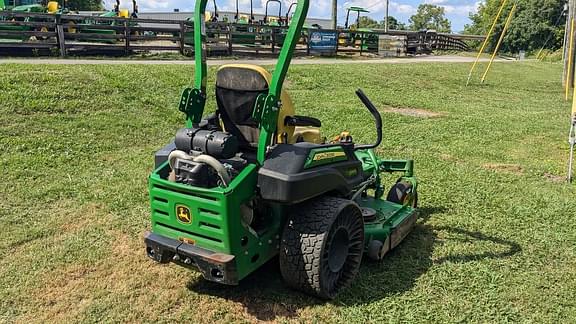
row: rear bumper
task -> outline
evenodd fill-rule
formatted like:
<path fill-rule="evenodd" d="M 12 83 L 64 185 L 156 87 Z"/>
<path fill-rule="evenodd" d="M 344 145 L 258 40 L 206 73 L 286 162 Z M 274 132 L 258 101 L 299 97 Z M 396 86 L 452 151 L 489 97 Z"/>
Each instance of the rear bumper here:
<path fill-rule="evenodd" d="M 144 239 L 146 246 L 146 252 L 148 256 L 155 261 L 161 263 L 166 263 L 173 262 L 186 267 L 198 269 L 203 275 L 205 279 L 223 284 L 234 285 L 238 285 L 238 277 L 235 257 L 232 255 L 215 252 L 170 238 L 146 231 Z"/>

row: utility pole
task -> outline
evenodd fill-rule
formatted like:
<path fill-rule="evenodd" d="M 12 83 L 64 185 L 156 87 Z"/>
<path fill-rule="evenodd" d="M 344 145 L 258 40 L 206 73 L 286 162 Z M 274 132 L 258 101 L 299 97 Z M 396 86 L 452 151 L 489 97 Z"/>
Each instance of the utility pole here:
<path fill-rule="evenodd" d="M 337 29 L 337 0 L 332 0 L 332 29 Z"/>
<path fill-rule="evenodd" d="M 568 80 L 573 73 L 569 70 L 570 55 L 573 59 L 574 52 L 570 53 L 570 40 L 572 36 L 570 35 L 571 31 L 572 20 L 574 19 L 574 12 L 576 1 L 574 0 L 568 0 L 568 4 L 565 4 L 565 9 L 567 6 L 567 12 L 565 30 L 564 40 L 563 47 L 563 60 L 564 64 L 563 75 L 563 79 L 562 79 L 564 87 L 568 87 L 572 84 L 569 82 L 573 80 Z"/>
<path fill-rule="evenodd" d="M 389 29 L 389 0 L 386 0 L 385 11 L 385 32 L 388 33 Z"/>

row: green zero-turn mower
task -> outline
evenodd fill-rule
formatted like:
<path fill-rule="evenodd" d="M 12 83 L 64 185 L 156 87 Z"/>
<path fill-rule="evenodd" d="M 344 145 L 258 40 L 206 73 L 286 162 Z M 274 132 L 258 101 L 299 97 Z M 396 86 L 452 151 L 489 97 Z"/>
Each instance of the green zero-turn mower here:
<path fill-rule="evenodd" d="M 296 115 L 289 96 L 281 89 L 308 10 L 309 0 L 299 0 L 275 69 L 272 75 L 262 68 L 250 65 L 225 65 L 218 69 L 216 79 L 217 113 L 202 117 L 207 95 L 204 14 L 207 0 L 198 0 L 195 9 L 195 88 L 184 89 L 179 108 L 187 117 L 186 127 L 178 131 L 173 142 L 157 152 L 155 158 L 156 167 L 149 179 L 152 231 L 145 234 L 146 254 L 159 263 L 173 262 L 186 267 L 198 269 L 207 280 L 234 285 L 278 255 L 282 277 L 289 286 L 329 300 L 351 283 L 358 272 L 363 254 L 377 261 L 403 240 L 416 222 L 417 187 L 412 161 L 385 160 L 377 157 L 374 150 L 382 140 L 382 122 L 379 112 L 361 90 L 355 92 L 376 120 L 377 142 L 372 145 L 358 145 L 346 131 L 329 143 L 321 138 L 319 130 L 321 122 L 314 118 Z M 402 175 L 391 188 L 385 200 L 380 176 L 381 172 L 398 172 Z"/>

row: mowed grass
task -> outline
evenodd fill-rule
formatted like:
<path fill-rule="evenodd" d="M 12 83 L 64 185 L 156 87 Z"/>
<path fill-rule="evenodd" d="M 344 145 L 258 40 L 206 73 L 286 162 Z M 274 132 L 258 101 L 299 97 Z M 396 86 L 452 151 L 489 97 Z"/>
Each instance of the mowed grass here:
<path fill-rule="evenodd" d="M 192 66 L 106 66 L 0 65 L 0 161 L 2 168 L 0 213 L 0 322 L 120 321 L 177 321 L 209 323 L 214 321 L 343 322 L 573 322 L 576 317 L 576 188 L 563 182 L 566 171 L 570 103 L 563 101 L 560 65 L 529 63 L 496 63 L 487 84 L 464 87 L 469 64 L 336 65 L 292 66 L 286 83 L 300 114 L 322 118 L 324 134 L 329 137 L 349 129 L 357 142 L 372 142 L 375 130 L 370 115 L 353 93 L 359 87 L 383 110 L 384 140 L 378 154 L 392 158 L 414 158 L 419 181 L 421 216 L 412 234 L 380 263 L 365 261 L 353 286 L 333 302 L 324 302 L 285 288 L 274 261 L 233 288 L 204 282 L 200 275 L 174 265 L 157 265 L 145 257 L 142 236 L 149 227 L 147 177 L 153 166 L 153 152 L 168 142 L 184 121 L 177 109 L 181 89 L 193 81 Z M 407 108 L 436 113 L 436 117 L 406 116 L 392 108 Z M 209 90 L 212 94 L 215 68 L 209 70 Z M 209 111 L 216 105 L 211 98 Z"/>

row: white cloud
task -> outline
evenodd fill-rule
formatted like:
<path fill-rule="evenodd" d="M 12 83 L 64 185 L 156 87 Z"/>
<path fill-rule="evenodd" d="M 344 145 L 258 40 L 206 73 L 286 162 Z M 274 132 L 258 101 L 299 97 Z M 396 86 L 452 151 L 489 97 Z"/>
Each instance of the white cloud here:
<path fill-rule="evenodd" d="M 452 5 L 452 1 L 446 0 L 425 0 L 424 3 L 437 5 L 443 7 L 447 14 L 458 15 L 463 15 L 467 16 L 469 13 L 473 12 L 475 13 L 480 3 L 480 0 L 472 4 L 462 4 L 463 1 L 454 1 L 457 3 Z"/>
<path fill-rule="evenodd" d="M 402 21 L 407 22 L 409 17 L 417 11 L 417 7 L 419 3 L 426 3 L 438 5 L 444 7 L 447 15 L 453 21 L 459 21 L 461 25 L 466 22 L 469 12 L 476 12 L 479 4 L 481 0 L 391 0 L 389 4 L 390 15 L 394 16 Z M 340 0 L 338 3 L 338 15 L 339 21 L 342 25 L 345 17 L 347 7 L 356 6 L 367 8 L 370 12 L 368 15 L 374 19 L 379 20 L 383 20 L 385 9 L 385 0 Z M 176 8 L 182 11 L 194 11 L 195 0 L 137 0 L 138 5 L 141 12 L 150 11 L 171 11 Z M 330 19 L 331 15 L 332 0 L 311 0 L 308 16 L 321 18 Z M 236 11 L 236 0 L 216 0 L 218 9 L 222 11 Z M 253 0 L 254 13 L 264 13 L 266 0 Z M 250 0 L 239 0 L 240 12 L 249 12 L 250 8 Z M 132 0 L 121 0 L 121 8 L 132 10 Z M 297 0 L 282 0 L 282 13 L 285 13 L 291 3 Z M 116 0 L 104 0 L 107 9 L 111 10 Z M 277 4 L 271 3 L 269 7 L 271 13 L 276 14 L 278 9 Z M 208 5 L 209 10 L 213 10 L 213 0 L 209 0 Z"/>

